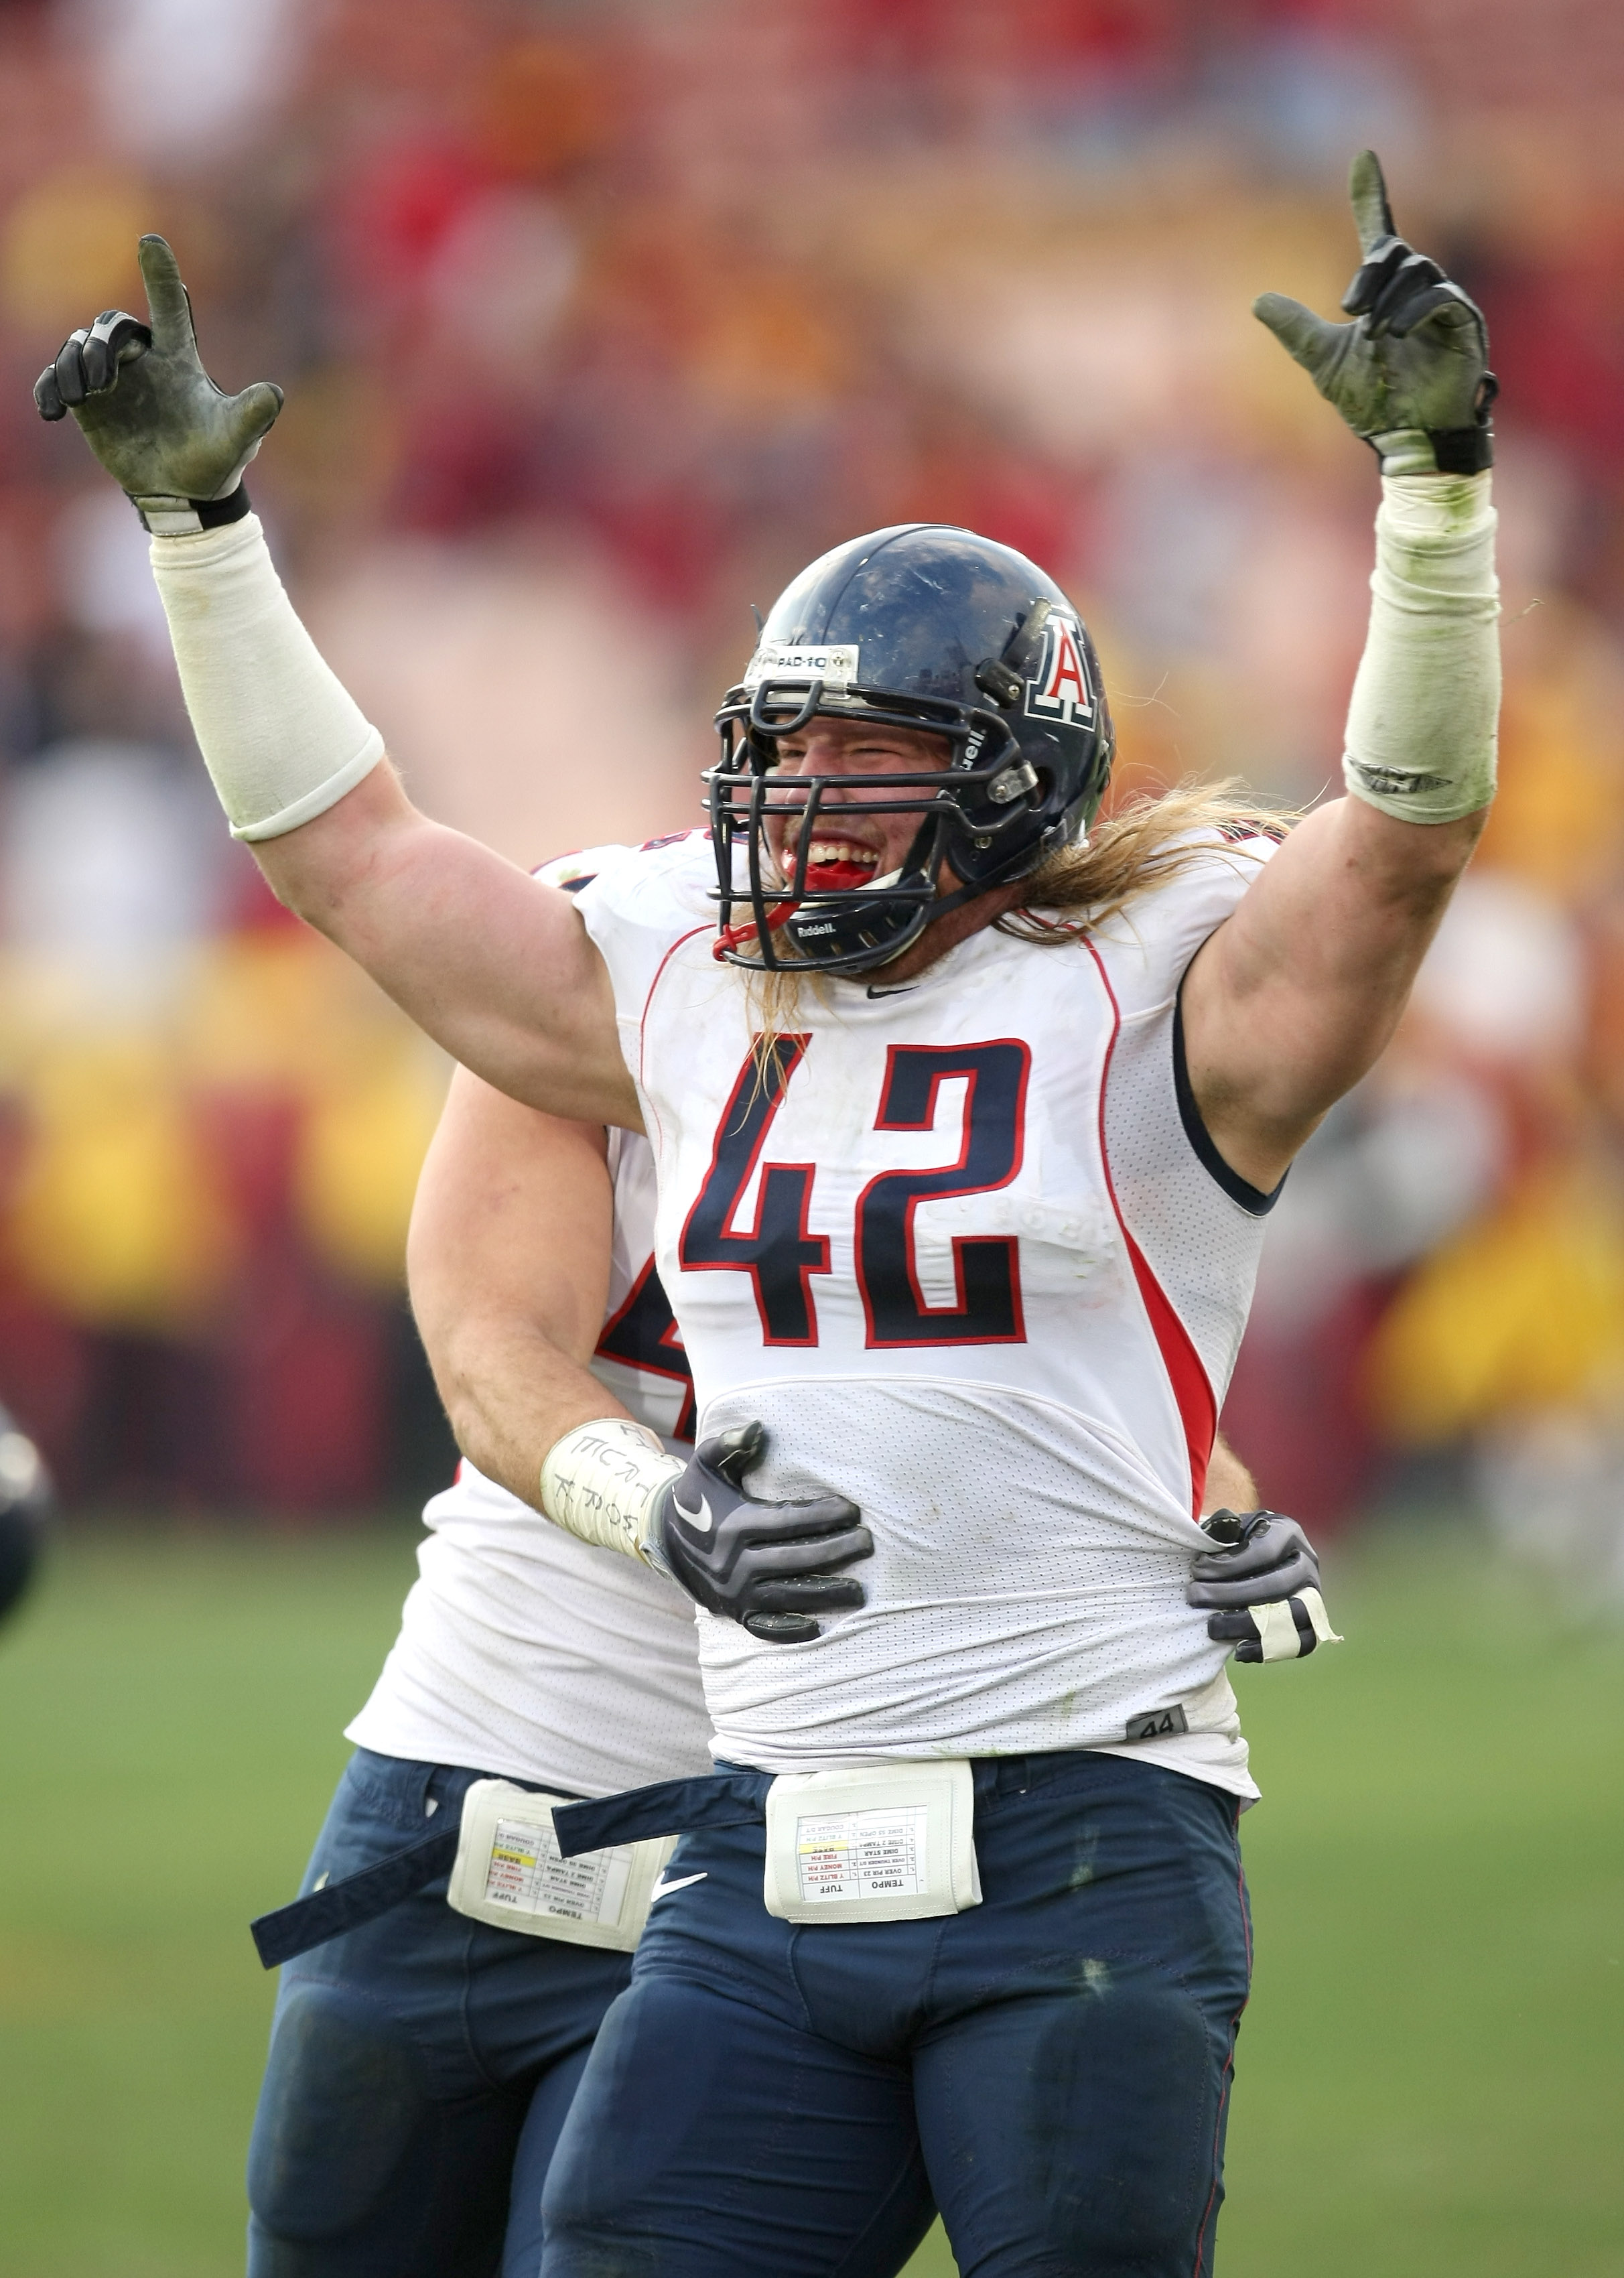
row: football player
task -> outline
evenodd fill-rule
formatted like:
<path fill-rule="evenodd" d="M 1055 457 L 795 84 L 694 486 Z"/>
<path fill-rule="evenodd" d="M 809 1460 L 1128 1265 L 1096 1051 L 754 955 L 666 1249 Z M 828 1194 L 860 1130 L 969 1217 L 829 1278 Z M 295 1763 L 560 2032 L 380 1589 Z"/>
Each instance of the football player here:
<path fill-rule="evenodd" d="M 1186 1596 L 1216 1415 L 1245 1319 L 1264 1215 L 1297 1148 L 1384 1045 L 1492 797 L 1498 677 L 1486 329 L 1470 300 L 1395 233 L 1376 161 L 1362 153 L 1351 184 L 1363 258 L 1338 325 L 1272 294 L 1256 310 L 1381 462 L 1373 610 L 1346 728 L 1346 791 L 1284 837 L 1216 796 L 1172 795 L 1091 829 L 1111 763 L 1110 722 L 1090 642 L 1066 595 L 1035 564 L 968 532 L 908 525 L 838 547 L 790 585 L 722 710 L 710 830 L 609 865 L 572 901 L 416 814 L 288 606 L 240 484 L 280 400 L 265 386 L 226 399 L 203 376 L 172 256 L 145 241 L 152 334 L 115 313 L 69 342 L 40 385 L 43 411 L 68 409 L 145 516 L 194 725 L 228 813 L 282 896 L 352 952 L 463 1062 L 522 1101 L 648 1134 L 657 1157 L 659 1267 L 694 1371 L 702 1438 L 686 1466 L 624 1418 L 596 1417 L 544 1451 L 543 1503 L 572 1533 L 670 1572 L 696 1600 L 716 1772 L 554 1812 L 566 1856 L 683 1832 L 632 1973 L 595 2043 L 548 2175 L 543 2272 L 554 2278 L 630 2267 L 659 2278 L 848 2267 L 884 2221 L 913 2131 L 961 2265 L 1182 2274 L 1210 2259 L 1234 2039 L 1251 1953 L 1236 1825 L 1253 1786 L 1220 1640 Z"/>
<path fill-rule="evenodd" d="M 553 1795 L 592 1795 L 706 1767 L 708 1738 L 690 1601 L 665 1581 L 578 1542 L 538 1517 L 533 1449 L 589 1418 L 627 1416 L 686 1456 L 693 1433 L 691 1377 L 653 1265 L 653 1158 L 640 1136 L 560 1122 L 515 1103 L 459 1072 L 420 1183 L 408 1252 L 414 1309 L 466 1459 L 453 1486 L 428 1505 L 422 1571 L 378 1685 L 347 1733 L 357 1744 L 311 1858 L 298 1902 L 258 1926 L 269 1958 L 286 1958 L 249 2161 L 249 2278 L 438 2278 L 461 2272 L 530 2278 L 539 2264 L 541 2189 L 553 2146 L 602 2014 L 629 1976 L 629 1951 L 558 1942 L 551 1915 L 511 1929 L 470 1920 L 447 1906 L 451 1860 L 423 1852 L 424 1830 L 456 1824 L 468 1790 L 492 1776 Z M 863 2267 L 882 2275 L 903 2262 L 934 2213 L 915 2145 L 901 2165 L 892 2217 Z M 1258 1520 L 1249 1473 L 1220 1440 L 1208 1494 Z M 356 1902 L 357 1879 L 410 1853 L 421 1871 L 416 1889 L 397 1877 Z M 593 873 L 590 855 L 542 873 L 578 891 Z M 1255 1598 L 1302 1580 L 1284 1577 L 1250 1588 Z"/>
<path fill-rule="evenodd" d="M 425 1166 L 414 1216 L 409 1257 L 414 1308 L 460 1441 L 473 1456 L 424 1513 L 430 1533 L 395 1647 L 347 1737 L 356 1743 L 304 1877 L 308 1896 L 258 1926 L 268 1957 L 286 1957 L 249 2161 L 249 2278 L 442 2278 L 454 2272 L 532 2278 L 541 2256 L 541 2183 L 601 2014 L 629 1977 L 629 1951 L 559 1942 L 557 1916 L 539 1915 L 512 1929 L 469 1919 L 446 1904 L 453 1862 L 423 1844 L 437 1817 L 454 1829 L 470 1787 L 493 1777 L 552 1795 L 591 1795 L 706 1768 L 708 1738 L 690 1601 L 666 1581 L 577 1541 L 538 1517 L 533 1449 L 586 1418 L 625 1415 L 685 1456 L 692 1441 L 692 1380 L 653 1265 L 653 1159 L 644 1139 L 546 1118 L 460 1072 Z M 881 2278 L 903 2263 L 934 2213 L 916 2144 L 902 2159 L 890 2215 L 861 2267 Z M 1255 1495 L 1248 1472 L 1221 1440 L 1209 1473 L 1208 1495 L 1249 1512 Z M 419 1873 L 380 1886 L 361 1879 L 410 1854 Z M 579 891 L 592 873 L 590 856 L 543 873 Z"/>
<path fill-rule="evenodd" d="M 557 1122 L 458 1074 L 420 1181 L 408 1256 L 415 1311 L 460 1442 L 472 1458 L 428 1505 L 419 1577 L 373 1693 L 347 1732 L 355 1745 L 305 1875 L 304 1897 L 255 1929 L 268 1964 L 286 1961 L 249 2159 L 249 2278 L 442 2278 L 442 2274 L 535 2274 L 539 2259 L 541 2182 L 571 2094 L 604 2012 L 629 1976 L 630 1938 L 581 1943 L 580 1917 L 537 1912 L 509 1915 L 515 1928 L 454 1911 L 446 1901 L 465 1798 L 483 1780 L 551 1795 L 599 1796 L 637 1781 L 702 1770 L 709 1738 L 690 1600 L 659 1576 L 576 1541 L 533 1510 L 534 1478 L 522 1478 L 508 1453 L 529 1432 L 548 1443 L 567 1425 L 606 1414 L 631 1418 L 686 1456 L 692 1382 L 652 1267 L 653 1164 L 646 1143 L 630 1134 Z M 931 2215 L 899 2194 L 899 2221 L 914 2223 L 890 2261 L 902 2259 Z M 530 1503 L 499 1482 L 522 1478 Z"/>

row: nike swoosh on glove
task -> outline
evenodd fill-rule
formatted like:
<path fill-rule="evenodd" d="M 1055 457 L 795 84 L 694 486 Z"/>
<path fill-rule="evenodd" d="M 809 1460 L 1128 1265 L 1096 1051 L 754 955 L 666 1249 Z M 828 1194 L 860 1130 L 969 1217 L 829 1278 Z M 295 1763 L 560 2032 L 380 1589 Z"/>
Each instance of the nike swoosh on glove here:
<path fill-rule="evenodd" d="M 1264 1510 L 1240 1516 L 1224 1509 L 1201 1522 L 1214 1547 L 1196 1557 L 1186 1600 L 1193 1607 L 1213 1609 L 1208 1625 L 1209 1639 L 1234 1645 L 1236 1660 L 1250 1663 L 1306 1657 L 1321 1643 L 1343 1641 L 1330 1626 L 1321 1592 L 1318 1556 L 1297 1520 Z"/>
<path fill-rule="evenodd" d="M 865 1593 L 857 1579 L 833 1571 L 873 1554 L 873 1541 L 857 1506 L 836 1494 L 800 1501 L 767 1502 L 749 1496 L 742 1482 L 765 1456 L 768 1435 L 760 1422 L 752 1421 L 699 1444 L 686 1470 L 662 1488 L 652 1515 L 652 1546 L 673 1578 L 707 1610 L 739 1622 L 755 1637 L 779 1643 L 805 1642 L 822 1634 L 819 1616 L 847 1610 L 865 1603 Z"/>

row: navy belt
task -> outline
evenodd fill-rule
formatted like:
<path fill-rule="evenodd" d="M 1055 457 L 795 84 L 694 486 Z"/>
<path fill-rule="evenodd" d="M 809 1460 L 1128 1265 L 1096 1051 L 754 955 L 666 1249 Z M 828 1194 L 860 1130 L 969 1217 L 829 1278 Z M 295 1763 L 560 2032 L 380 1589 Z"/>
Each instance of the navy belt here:
<path fill-rule="evenodd" d="M 251 1922 L 250 1930 L 264 1968 L 269 1969 L 376 1918 L 419 1892 L 452 1866 L 460 1839 L 460 1823 L 454 1823 L 347 1877 L 323 1886 Z"/>
<path fill-rule="evenodd" d="M 759 1823 L 765 1819 L 765 1800 L 775 1775 L 745 1770 L 658 1783 L 609 1797 L 553 1808 L 553 1819 L 560 1852 L 567 1859 L 624 1843 L 705 1829 L 721 1829 Z"/>
<path fill-rule="evenodd" d="M 461 1837 L 461 1797 L 447 1806 L 453 1823 L 335 1883 L 328 1884 L 250 1923 L 250 1930 L 263 1967 L 268 1970 L 382 1915 L 426 1887 L 453 1866 Z M 469 1784 L 497 1775 L 474 1773 Z M 514 1785 L 536 1792 L 530 1783 L 515 1781 Z"/>

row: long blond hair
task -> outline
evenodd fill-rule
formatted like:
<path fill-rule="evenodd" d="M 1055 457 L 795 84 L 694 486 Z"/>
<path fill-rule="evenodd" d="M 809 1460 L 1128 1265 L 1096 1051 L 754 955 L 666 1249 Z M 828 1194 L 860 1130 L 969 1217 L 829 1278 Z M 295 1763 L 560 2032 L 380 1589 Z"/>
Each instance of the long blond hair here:
<path fill-rule="evenodd" d="M 1239 777 L 1208 783 L 1192 777 L 1163 793 L 1137 792 L 1095 827 L 1087 838 L 1052 855 L 1025 883 L 1020 903 L 995 920 L 995 929 L 1020 940 L 1045 945 L 1064 945 L 1109 924 L 1144 894 L 1163 887 L 1195 862 L 1210 859 L 1214 833 L 1232 840 L 1263 835 L 1278 839 L 1300 818 L 1298 810 L 1271 810 L 1260 805 Z M 748 974 L 753 1025 L 760 1023 L 753 1049 L 761 1077 L 776 1056 L 779 1038 L 792 1029 L 799 1013 L 802 988 L 807 982 L 826 1002 L 823 975 L 789 968 Z"/>
<path fill-rule="evenodd" d="M 1141 895 L 1163 887 L 1193 864 L 1210 858 L 1214 833 L 1233 841 L 1262 834 L 1278 839 L 1300 819 L 1297 811 L 1264 809 L 1238 777 L 1208 784 L 1192 777 L 1162 794 L 1137 793 L 1095 827 L 1087 838 L 1053 855 L 1027 880 L 1020 904 L 994 921 L 999 930 L 1042 944 L 1071 941 L 1109 924 Z"/>

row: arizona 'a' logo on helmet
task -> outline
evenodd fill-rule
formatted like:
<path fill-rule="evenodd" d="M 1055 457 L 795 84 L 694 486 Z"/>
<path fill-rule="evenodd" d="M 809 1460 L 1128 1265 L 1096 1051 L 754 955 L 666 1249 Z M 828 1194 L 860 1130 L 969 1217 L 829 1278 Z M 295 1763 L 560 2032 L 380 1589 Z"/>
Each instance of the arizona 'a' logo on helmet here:
<path fill-rule="evenodd" d="M 1042 646 L 1036 672 L 1025 684 L 1025 711 L 1028 717 L 1090 730 L 1096 716 L 1096 699 L 1090 679 L 1087 639 L 1077 617 L 1054 610 L 1042 629 Z"/>
<path fill-rule="evenodd" d="M 944 525 L 910 524 L 861 537 L 818 559 L 784 591 L 762 627 L 755 656 L 717 713 L 722 758 L 708 776 L 721 907 L 719 955 L 752 967 L 860 972 L 900 954 L 936 914 L 1026 875 L 1087 827 L 1108 784 L 1115 741 L 1094 649 L 1079 615 L 1056 582 L 1023 555 L 970 531 Z M 821 715 L 926 730 L 949 744 L 946 769 L 865 776 L 865 788 L 892 813 L 919 813 L 919 831 L 899 873 L 865 887 L 820 890 L 808 883 L 804 860 L 791 878 L 778 875 L 765 832 L 769 816 L 804 815 L 828 790 L 828 779 L 788 774 L 777 765 L 777 742 Z"/>

